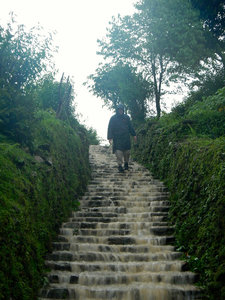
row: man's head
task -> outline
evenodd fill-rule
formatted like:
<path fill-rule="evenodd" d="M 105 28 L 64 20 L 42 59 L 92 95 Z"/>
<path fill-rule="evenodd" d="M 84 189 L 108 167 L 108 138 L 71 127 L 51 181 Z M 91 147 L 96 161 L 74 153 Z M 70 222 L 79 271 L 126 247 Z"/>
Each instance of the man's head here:
<path fill-rule="evenodd" d="M 118 104 L 117 109 L 117 113 L 121 115 L 125 113 L 124 112 L 125 109 L 123 104 Z"/>

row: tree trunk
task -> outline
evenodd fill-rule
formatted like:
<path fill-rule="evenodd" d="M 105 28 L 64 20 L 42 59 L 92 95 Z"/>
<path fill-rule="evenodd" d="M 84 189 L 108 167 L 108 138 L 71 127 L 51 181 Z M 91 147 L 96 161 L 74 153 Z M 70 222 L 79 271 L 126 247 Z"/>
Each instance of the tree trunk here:
<path fill-rule="evenodd" d="M 161 111 L 160 100 L 160 95 L 157 91 L 157 94 L 155 96 L 156 107 L 157 115 L 157 119 L 159 119 L 161 115 Z"/>

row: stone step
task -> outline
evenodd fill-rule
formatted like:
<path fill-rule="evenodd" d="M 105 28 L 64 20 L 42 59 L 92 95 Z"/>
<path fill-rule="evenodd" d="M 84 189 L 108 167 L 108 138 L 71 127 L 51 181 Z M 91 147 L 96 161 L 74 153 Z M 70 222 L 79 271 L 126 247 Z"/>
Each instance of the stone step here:
<path fill-rule="evenodd" d="M 160 272 L 146 272 L 131 274 L 123 272 L 114 273 L 110 272 L 101 271 L 95 272 L 88 272 L 76 273 L 59 271 L 52 272 L 48 275 L 48 279 L 51 284 L 60 283 L 76 284 L 87 285 L 97 285 L 120 284 L 128 284 L 132 282 L 151 282 L 158 283 L 163 282 L 173 284 L 192 284 L 196 282 L 197 277 L 198 276 L 191 272 L 168 272 L 164 271 Z"/>
<path fill-rule="evenodd" d="M 127 208 L 123 206 L 109 206 L 105 207 L 107 206 L 94 207 L 90 207 L 84 206 L 86 207 L 80 207 L 84 210 L 82 211 L 91 212 L 108 213 L 115 213 L 119 215 L 123 215 L 127 213 Z"/>
<path fill-rule="evenodd" d="M 73 214 L 73 217 L 88 217 L 107 218 L 116 218 L 121 215 L 119 213 L 111 212 L 100 212 L 92 210 L 86 211 L 88 210 L 81 212 L 77 212 Z M 136 213 L 130 212 L 131 213 L 126 213 L 125 217 L 123 214 L 123 218 L 127 218 L 128 219 L 130 218 L 143 219 L 151 217 L 162 216 L 160 217 L 166 216 L 167 218 L 168 213 L 166 212 L 140 212 Z"/>
<path fill-rule="evenodd" d="M 146 195 L 147 194 L 156 194 L 156 195 L 160 193 L 164 194 L 168 196 L 169 194 L 167 188 L 163 187 L 149 184 L 147 182 L 147 186 L 146 188 L 146 184 L 138 185 L 138 186 L 133 183 L 131 183 L 125 187 L 121 187 L 119 188 L 109 182 L 108 183 L 104 181 L 104 185 L 99 183 L 97 184 L 89 185 L 87 190 L 90 195 L 100 195 L 105 196 L 116 193 L 122 194 L 126 194 L 128 191 L 132 196 L 132 194 L 139 193 Z"/>
<path fill-rule="evenodd" d="M 130 218 L 139 217 L 146 219 L 147 219 L 153 216 L 157 216 L 156 212 L 165 212 L 167 215 L 169 211 L 169 206 L 165 206 L 151 205 L 153 206 L 147 205 L 144 208 L 142 205 L 138 206 L 133 206 L 131 202 L 129 205 L 124 206 L 124 204 L 120 206 L 121 205 L 101 206 L 84 206 L 82 211 L 77 211 L 76 214 L 73 214 L 72 217 L 75 218 L 83 216 L 87 216 L 87 214 L 91 213 L 95 213 L 96 218 L 97 217 L 117 217 L 117 216 Z M 98 216 L 97 213 L 101 214 L 103 214 Z"/>
<path fill-rule="evenodd" d="M 144 284 L 136 284 L 125 286 L 110 286 L 106 288 L 105 286 L 89 287 L 76 285 L 76 288 L 67 288 L 69 287 L 61 288 L 53 288 L 44 292 L 43 290 L 43 295 L 40 296 L 48 298 L 39 298 L 39 300 L 50 299 L 83 299 L 87 300 L 92 299 L 113 299 L 128 300 L 126 299 L 135 300 L 162 299 L 170 300 L 191 299 L 200 299 L 200 291 L 192 286 L 187 285 L 183 287 L 181 286 L 165 284 Z M 79 298 L 81 294 L 82 298 Z"/>
<path fill-rule="evenodd" d="M 83 209 L 95 207 L 99 208 L 103 207 L 109 210 L 114 209 L 119 206 L 124 208 L 125 210 L 128 205 L 133 208 L 142 208 L 143 211 L 149 211 L 149 209 L 154 209 L 157 207 L 168 210 L 170 206 L 168 202 L 164 201 L 160 201 L 156 200 L 151 202 L 143 201 L 139 201 L 133 200 L 135 201 L 129 201 L 128 203 L 124 203 L 124 201 L 117 200 L 113 200 L 109 199 L 110 200 L 98 200 L 100 201 L 92 200 L 86 200 L 82 202 L 81 207 Z"/>
<path fill-rule="evenodd" d="M 78 229 L 76 228 L 83 229 L 97 229 L 95 228 L 102 229 L 108 229 L 109 227 L 112 229 L 132 229 L 130 230 L 137 229 L 148 229 L 153 226 L 168 226 L 168 222 L 120 222 L 112 222 L 108 223 L 102 222 L 77 222 L 73 221 L 75 222 L 67 222 L 62 224 L 62 228 L 67 228 Z"/>
<path fill-rule="evenodd" d="M 121 235 L 123 236 L 132 234 L 131 233 L 131 231 L 127 229 L 98 229 L 82 229 L 76 228 L 78 229 L 65 228 L 61 228 L 60 230 L 60 234 L 65 235 L 69 235 L 73 236 L 75 235 L 90 236 L 94 236 L 101 237 L 113 235 Z"/>
<path fill-rule="evenodd" d="M 39 300 L 48 299 L 86 299 L 84 300 L 93 299 L 119 299 L 124 300 L 128 299 L 133 300 L 161 299 L 171 300 L 188 299 L 200 299 L 200 291 L 192 285 L 181 286 L 173 284 L 169 284 L 141 283 L 135 283 L 127 285 L 113 285 L 105 286 L 107 285 L 89 286 L 81 285 L 77 284 L 75 287 L 66 285 L 61 287 L 62 288 L 53 287 L 48 290 L 43 290 L 41 296 L 45 298 L 39 298 Z"/>
<path fill-rule="evenodd" d="M 157 194 L 149 193 L 149 195 L 139 195 L 135 193 L 130 194 L 126 193 L 121 194 L 117 193 L 112 193 L 104 195 L 99 196 L 95 196 L 99 193 L 94 194 L 93 192 L 93 194 L 89 194 L 82 197 L 81 201 L 81 204 L 85 202 L 96 201 L 96 202 L 103 201 L 109 201 L 122 203 L 126 204 L 131 203 L 140 203 L 138 202 L 145 203 L 149 203 L 154 202 L 151 204 L 153 204 L 158 201 L 162 201 L 161 203 L 164 204 L 163 201 L 166 201 L 169 205 L 168 196 L 169 195 L 159 193 Z"/>
<path fill-rule="evenodd" d="M 72 251 L 56 251 L 50 254 L 46 258 L 50 261 L 65 261 L 69 262 L 74 261 L 84 261 L 88 262 L 101 261 L 105 262 L 109 261 L 122 262 L 140 262 L 159 261 L 166 260 L 170 261 L 172 260 L 176 260 L 180 258 L 182 254 L 178 252 L 164 252 L 140 254 L 136 253 L 123 253 L 117 252 L 119 253 L 99 252 L 92 252 L 87 250 L 87 251 L 75 253 Z"/>
<path fill-rule="evenodd" d="M 96 244 L 78 243 L 80 244 L 74 243 L 68 243 L 70 246 L 69 250 L 77 252 L 81 251 L 85 252 L 88 248 L 89 251 L 93 251 L 97 252 L 97 251 L 101 252 L 124 253 L 122 252 L 133 253 L 144 253 L 169 252 L 173 252 L 175 251 L 175 247 L 171 245 L 162 245 L 164 246 L 156 245 L 122 245 Z"/>
<path fill-rule="evenodd" d="M 160 181 L 156 179 L 149 174 L 141 171 L 134 171 L 126 172 L 123 174 L 118 173 L 117 168 L 117 167 L 110 173 L 103 173 L 97 169 L 92 171 L 92 178 L 90 182 L 90 185 L 97 184 L 103 184 L 107 181 L 108 181 L 112 184 L 118 183 L 126 181 L 127 185 L 133 182 L 138 182 L 138 184 L 142 185 L 146 183 L 157 186 L 161 187 L 165 187 L 165 185 Z"/>
<path fill-rule="evenodd" d="M 122 214 L 125 216 L 131 213 L 136 214 L 136 216 L 139 216 L 141 212 L 142 214 L 143 212 L 156 213 L 164 213 L 168 214 L 169 210 L 169 207 L 165 206 L 146 206 L 144 209 L 143 206 L 135 206 L 133 207 L 131 203 L 130 207 L 120 207 L 119 205 L 117 206 L 98 206 L 93 204 L 93 206 L 87 206 L 83 207 L 86 213 L 86 214 L 91 213 L 92 213 L 92 217 L 94 212 L 97 213 L 108 213 L 112 214 L 113 213 L 117 214 L 117 216 L 121 216 Z M 77 215 L 80 216 L 79 212 Z"/>
<path fill-rule="evenodd" d="M 164 212 L 168 213 L 169 209 L 169 207 L 167 206 L 146 206 L 145 210 L 143 210 L 143 207 L 142 206 L 134 207 L 131 206 L 127 208 L 127 213 L 131 213 L 131 212 L 135 213 L 139 213 L 140 211 L 140 213 L 144 211 L 150 212 Z"/>
<path fill-rule="evenodd" d="M 129 193 L 128 191 L 126 192 L 114 192 L 108 193 L 110 192 L 104 193 L 100 193 L 96 191 L 95 192 L 89 193 L 89 194 L 82 197 L 81 202 L 85 201 L 86 200 L 103 200 L 107 199 L 123 201 L 128 201 L 128 202 L 136 200 L 137 201 L 149 201 L 166 200 L 168 199 L 168 195 L 167 193 L 155 192 L 142 193 L 134 192 Z"/>
<path fill-rule="evenodd" d="M 146 219 L 146 222 L 166 222 L 167 220 L 167 215 L 165 215 L 159 216 L 159 215 L 148 217 L 139 214 L 137 218 L 137 214 L 126 214 L 126 216 L 120 215 L 117 217 L 110 218 L 108 217 L 80 217 L 72 218 L 71 217 L 70 222 L 92 222 L 100 223 L 121 222 L 119 223 L 127 222 L 125 223 L 134 222 L 138 220 L 143 221 Z"/>
<path fill-rule="evenodd" d="M 54 251 L 46 256 L 46 266 L 51 270 L 48 275 L 49 285 L 43 288 L 39 300 L 56 299 L 70 299 L 89 300 L 93 299 L 132 300 L 168 300 L 201 299 L 200 290 L 194 286 L 196 275 L 188 271 L 187 264 L 181 260 L 182 253 L 176 251 L 173 234 L 174 227 L 169 225 L 168 216 L 170 206 L 168 190 L 163 183 L 153 177 L 147 169 L 133 162 L 130 163 L 130 170 L 122 174 L 118 173 L 116 159 L 109 148 L 100 146 L 90 146 L 90 163 L 92 170 L 92 178 L 85 194 L 80 200 L 80 211 L 73 212 L 67 222 L 63 223 L 56 241 L 52 243 Z"/>
<path fill-rule="evenodd" d="M 67 242 L 68 243 L 64 242 L 53 242 L 52 245 L 53 249 L 56 250 L 60 251 L 64 250 L 67 251 L 65 250 L 69 251 L 71 246 L 71 244 Z"/>
<path fill-rule="evenodd" d="M 78 262 L 74 261 L 69 262 L 61 261 L 55 261 L 51 260 L 51 261 L 46 260 L 46 266 L 52 270 L 72 272 L 78 273 L 83 272 L 95 272 L 99 271 L 120 272 L 134 273 L 141 272 L 162 272 L 160 271 L 177 272 L 186 271 L 186 264 L 182 261 L 178 260 L 164 261 L 160 261 L 138 262 L 120 262 L 116 261 L 108 262 L 100 261 L 90 262 L 86 263 L 85 261 Z"/>
<path fill-rule="evenodd" d="M 68 241 L 75 243 L 94 243 L 98 244 L 99 243 L 103 244 L 107 243 L 110 245 L 114 244 L 117 245 L 132 245 L 139 244 L 146 245 L 144 244 L 155 245 L 166 245 L 174 243 L 174 237 L 172 236 L 161 236 L 157 237 L 153 236 L 133 236 L 135 235 L 127 236 L 115 236 L 105 237 L 99 236 L 101 237 L 93 236 L 86 236 L 79 235 L 75 236 L 69 237 Z"/>
<path fill-rule="evenodd" d="M 60 234 L 68 236 L 69 235 L 73 236 L 76 235 L 91 236 L 95 236 L 102 237 L 100 236 L 121 235 L 123 236 L 128 235 L 139 235 L 139 234 L 144 236 L 147 235 L 152 234 L 160 236 L 165 235 L 170 235 L 173 233 L 174 227 L 166 226 L 153 226 L 149 228 L 139 228 L 137 227 L 132 229 L 132 228 L 119 229 L 107 228 L 99 228 L 95 229 L 89 228 L 81 228 L 77 227 L 71 228 L 66 228 L 64 227 L 60 229 Z"/>

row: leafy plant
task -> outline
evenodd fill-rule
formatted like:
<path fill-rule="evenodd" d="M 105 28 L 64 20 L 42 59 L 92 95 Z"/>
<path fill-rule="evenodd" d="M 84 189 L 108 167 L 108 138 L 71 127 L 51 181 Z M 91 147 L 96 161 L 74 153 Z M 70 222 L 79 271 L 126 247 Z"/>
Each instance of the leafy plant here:
<path fill-rule="evenodd" d="M 169 114 L 165 115 L 158 120 L 150 119 L 138 129 L 138 139 L 139 143 L 133 150 L 133 157 L 152 171 L 154 175 L 163 180 L 169 189 L 171 206 L 170 213 L 170 219 L 175 225 L 175 234 L 178 248 L 185 253 L 185 257 L 191 270 L 200 274 L 198 284 L 205 288 L 204 299 L 223 299 L 224 291 L 224 273 L 221 268 L 225 262 L 225 229 L 224 214 L 225 166 L 224 162 L 225 154 L 224 123 L 225 125 L 224 113 L 219 109 L 224 104 L 224 87 L 214 95 L 195 103 L 191 106 L 189 101 L 180 105 Z"/>

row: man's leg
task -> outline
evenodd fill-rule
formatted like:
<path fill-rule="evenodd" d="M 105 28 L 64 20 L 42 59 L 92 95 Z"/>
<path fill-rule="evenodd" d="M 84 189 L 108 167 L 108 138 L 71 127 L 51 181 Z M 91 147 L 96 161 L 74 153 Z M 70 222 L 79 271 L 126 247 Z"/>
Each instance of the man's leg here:
<path fill-rule="evenodd" d="M 119 150 L 116 150 L 115 153 L 117 159 L 118 167 L 119 172 L 123 172 L 124 170 L 122 166 L 123 162 L 123 158 L 124 154 L 123 156 L 123 151 Z"/>
<path fill-rule="evenodd" d="M 128 166 L 130 155 L 130 150 L 127 150 L 123 152 L 124 156 L 124 169 L 127 170 L 128 170 Z"/>

